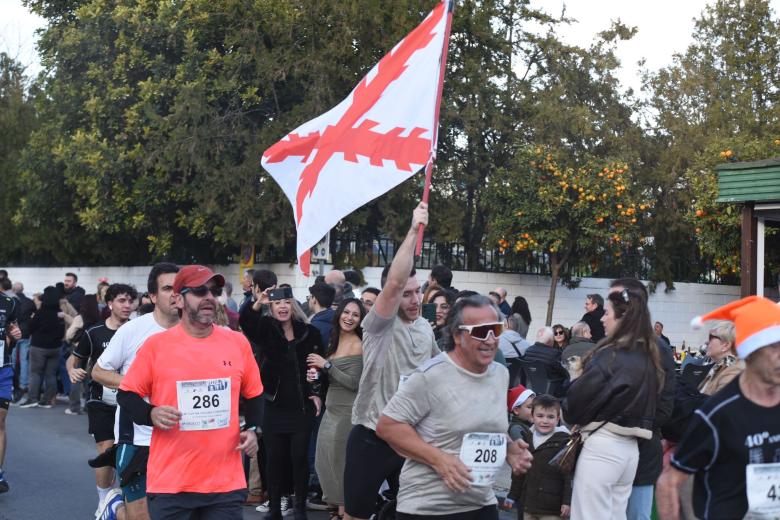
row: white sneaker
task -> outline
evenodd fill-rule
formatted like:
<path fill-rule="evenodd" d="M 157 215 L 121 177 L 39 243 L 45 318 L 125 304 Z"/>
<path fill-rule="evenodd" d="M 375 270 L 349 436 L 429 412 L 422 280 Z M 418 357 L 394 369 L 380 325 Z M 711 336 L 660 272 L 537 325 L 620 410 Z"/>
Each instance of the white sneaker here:
<path fill-rule="evenodd" d="M 114 508 L 115 504 L 123 501 L 122 492 L 120 488 L 113 488 L 105 497 L 100 511 L 99 520 L 116 520 L 117 518 Z"/>
<path fill-rule="evenodd" d="M 289 496 L 282 496 L 280 502 L 280 507 L 282 516 L 287 516 L 292 514 L 293 510 Z M 255 508 L 258 512 L 264 513 L 268 513 L 270 510 L 270 499 Z"/>

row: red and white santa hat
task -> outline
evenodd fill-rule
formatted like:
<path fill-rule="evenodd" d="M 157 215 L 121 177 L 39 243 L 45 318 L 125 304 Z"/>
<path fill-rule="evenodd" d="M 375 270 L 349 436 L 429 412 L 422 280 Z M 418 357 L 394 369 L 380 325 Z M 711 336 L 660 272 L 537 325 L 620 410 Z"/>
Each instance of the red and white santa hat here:
<path fill-rule="evenodd" d="M 766 298 L 758 296 L 749 296 L 718 308 L 702 316 L 695 317 L 691 322 L 691 326 L 696 329 L 702 327 L 704 321 L 713 320 L 728 320 L 734 322 L 736 334 L 736 348 L 738 356 L 744 359 L 757 350 L 764 347 L 780 341 L 780 307 L 772 301 Z"/>
<path fill-rule="evenodd" d="M 522 385 L 518 385 L 510 389 L 508 393 L 507 403 L 508 409 L 511 412 L 515 408 L 522 405 L 527 399 L 536 395 L 534 391 L 528 389 Z"/>

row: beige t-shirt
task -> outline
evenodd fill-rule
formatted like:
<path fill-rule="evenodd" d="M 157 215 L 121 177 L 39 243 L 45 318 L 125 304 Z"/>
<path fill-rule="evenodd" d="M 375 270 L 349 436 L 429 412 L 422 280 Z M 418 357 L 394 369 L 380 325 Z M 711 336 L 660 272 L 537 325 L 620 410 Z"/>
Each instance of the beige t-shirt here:
<path fill-rule="evenodd" d="M 358 391 L 352 410 L 352 423 L 375 431 L 381 411 L 397 391 L 401 378 L 407 376 L 428 360 L 440 353 L 435 341 L 434 333 L 429 323 L 421 317 L 410 324 L 405 324 L 399 317 L 383 318 L 372 309 L 362 322 L 363 332 L 363 368 Z"/>
<path fill-rule="evenodd" d="M 450 454 L 459 456 L 464 434 L 481 432 L 505 434 L 508 430 L 508 420 L 504 399 L 509 377 L 507 369 L 494 361 L 483 374 L 470 372 L 456 365 L 447 353 L 442 353 L 423 366 L 409 378 L 383 410 L 383 414 L 397 421 L 412 425 L 424 441 Z M 471 486 L 467 491 L 460 493 L 449 490 L 433 467 L 407 458 L 401 473 L 399 493 L 397 499 L 397 511 L 417 515 L 440 515 L 466 512 L 497 503 L 492 486 Z"/>

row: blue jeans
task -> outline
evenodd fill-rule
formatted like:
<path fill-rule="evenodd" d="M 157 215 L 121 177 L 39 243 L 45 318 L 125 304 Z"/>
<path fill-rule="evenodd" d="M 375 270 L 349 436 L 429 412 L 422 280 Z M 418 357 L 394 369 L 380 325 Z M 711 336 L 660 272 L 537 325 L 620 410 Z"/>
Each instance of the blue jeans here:
<path fill-rule="evenodd" d="M 21 339 L 16 342 L 12 356 L 12 362 L 15 362 L 17 351 L 19 356 L 19 387 L 22 389 L 29 389 L 29 358 L 30 338 Z"/>
<path fill-rule="evenodd" d="M 627 520 L 650 520 L 652 512 L 653 496 L 654 486 L 649 485 L 643 486 L 633 486 L 627 507 Z"/>

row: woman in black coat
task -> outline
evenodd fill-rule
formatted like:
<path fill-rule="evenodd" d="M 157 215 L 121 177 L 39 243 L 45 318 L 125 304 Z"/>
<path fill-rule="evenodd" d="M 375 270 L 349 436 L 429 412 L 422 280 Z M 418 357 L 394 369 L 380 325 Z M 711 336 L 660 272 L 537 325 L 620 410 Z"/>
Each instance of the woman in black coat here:
<path fill-rule="evenodd" d="M 257 301 L 251 306 L 247 305 L 240 314 L 240 325 L 247 337 L 258 347 L 261 361 L 261 373 L 266 401 L 262 430 L 267 460 L 267 488 L 269 495 L 269 511 L 265 518 L 280 520 L 282 516 L 281 509 L 281 497 L 286 473 L 291 466 L 295 492 L 294 511 L 296 520 L 305 519 L 309 472 L 308 449 L 315 417 L 319 415 L 322 404 L 317 385 L 308 383 L 306 376 L 308 355 L 314 353 L 323 355 L 322 340 L 318 330 L 305 322 L 305 316 L 291 295 L 278 290 L 272 291 L 268 290 L 258 294 Z M 270 309 L 270 315 L 263 315 L 263 308 L 266 304 Z"/>
<path fill-rule="evenodd" d="M 31 339 L 30 354 L 30 385 L 28 399 L 21 404 L 22 407 L 38 407 L 51 408 L 57 389 L 57 383 L 56 376 L 59 365 L 60 349 L 62 345 L 65 329 L 64 322 L 59 316 L 59 291 L 54 287 L 50 286 L 45 289 L 41 297 L 41 306 L 32 317 L 30 324 Z M 42 383 L 46 384 L 43 398 L 39 400 Z"/>

